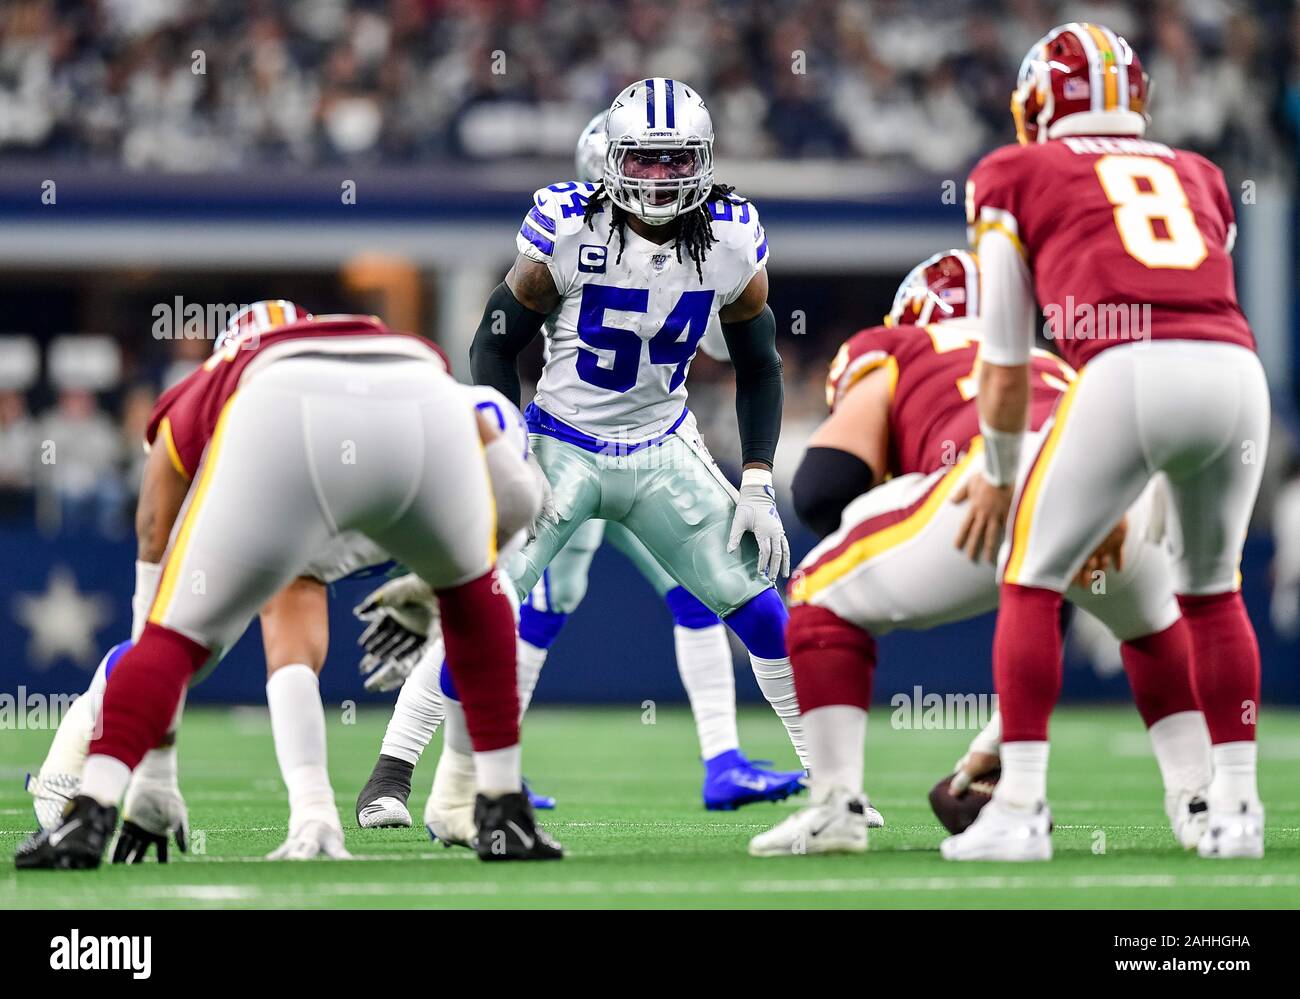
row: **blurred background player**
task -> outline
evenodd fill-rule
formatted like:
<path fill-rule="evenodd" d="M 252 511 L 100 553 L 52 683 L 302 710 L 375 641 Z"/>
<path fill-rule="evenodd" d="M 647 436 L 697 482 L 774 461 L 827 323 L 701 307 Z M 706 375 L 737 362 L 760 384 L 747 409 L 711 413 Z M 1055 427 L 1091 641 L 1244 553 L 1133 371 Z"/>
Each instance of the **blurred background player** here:
<path fill-rule="evenodd" d="M 1263 811 L 1256 784 L 1256 729 L 1260 684 L 1259 648 L 1238 588 L 1238 568 L 1269 439 L 1269 389 L 1251 331 L 1237 302 L 1231 252 L 1235 236 L 1234 207 L 1220 170 L 1198 154 L 1145 140 L 1147 77 L 1126 40 L 1099 24 L 1071 23 L 1055 28 L 1032 47 L 1022 65 L 1011 105 L 1021 145 L 999 148 L 979 162 L 967 183 L 967 209 L 972 245 L 981 258 L 986 329 L 977 388 L 984 457 L 970 483 L 970 514 L 961 534 L 970 556 L 991 559 L 1009 522 L 999 562 L 1002 588 L 994 647 L 994 672 L 1003 722 L 1002 775 L 991 803 L 968 830 L 942 844 L 946 859 L 1049 859 L 1051 852 L 1047 803 L 1048 721 L 1062 684 L 1062 644 L 1058 614 L 1064 589 L 1119 517 L 1160 471 L 1167 478 L 1174 584 L 1183 615 L 1157 665 L 1172 677 L 1190 644 L 1194 690 L 1213 744 L 1214 775 L 1208 790 L 1208 827 L 1198 849 L 1204 857 L 1260 857 L 1264 850 Z M 1050 431 L 1031 466 L 1022 461 L 1036 304 L 1042 305 L 1063 356 L 1081 372 L 1054 413 Z"/>
<path fill-rule="evenodd" d="M 497 437 L 447 375 L 440 353 L 419 337 L 394 333 L 373 318 L 339 315 L 289 324 L 272 333 L 239 336 L 214 355 L 205 372 L 210 376 L 188 401 L 200 414 L 194 424 L 213 427 L 198 476 L 169 544 L 156 597 L 141 636 L 115 667 L 105 688 L 101 732 L 91 744 L 80 791 L 54 830 L 43 830 L 18 848 L 18 867 L 97 867 L 117 822 L 117 804 L 144 753 L 163 739 L 188 681 L 236 641 L 259 606 L 300 571 L 312 555 L 347 531 L 357 531 L 410 564 L 438 596 L 451 667 L 461 681 L 477 773 L 476 816 L 483 860 L 559 858 L 561 848 L 536 826 L 521 788 L 513 620 L 494 571 L 498 524 L 483 444 Z M 258 495 L 256 518 L 245 515 L 253 495 Z M 544 493 L 539 484 L 534 514 Z"/>
<path fill-rule="evenodd" d="M 706 808 L 727 810 L 757 801 L 780 800 L 802 789 L 802 771 L 774 772 L 751 762 L 740 749 L 736 718 L 734 670 L 727 634 L 716 614 L 675 581 L 628 528 L 621 523 L 592 519 L 581 526 L 555 555 L 520 608 L 518 652 L 521 696 L 526 707 L 552 644 L 586 593 L 592 560 L 605 539 L 627 558 L 665 602 L 674 620 L 674 644 L 678 670 L 692 710 L 705 771 L 701 794 Z M 357 821 L 362 827 L 411 826 L 408 804 L 414 766 L 442 720 L 437 688 L 418 680 L 399 698 L 375 767 L 357 799 Z M 574 156 L 578 182 L 593 186 L 601 182 L 607 146 L 604 109 L 590 120 L 579 138 Z M 719 361 L 729 359 L 717 316 L 711 316 L 699 348 Z M 382 613 L 372 605 L 365 613 Z"/>
<path fill-rule="evenodd" d="M 831 414 L 815 433 L 795 479 L 794 503 L 802 518 L 825 539 L 802 561 L 791 583 L 790 649 L 810 755 L 813 803 L 750 842 L 750 854 L 761 856 L 865 851 L 868 840 L 863 775 L 866 727 L 877 655 L 875 638 L 898 628 L 922 630 L 987 613 L 998 601 L 994 567 L 965 559 L 951 542 L 966 513 L 960 504 L 983 448 L 973 390 L 983 334 L 980 272 L 973 254 L 955 249 L 936 254 L 918 265 L 900 287 L 885 325 L 861 330 L 843 345 L 830 367 L 826 392 Z M 1192 693 L 1188 649 L 1176 640 L 1178 616 L 1166 554 L 1148 538 L 1150 497 L 1145 497 L 1102 545 L 1067 595 L 1098 618 L 1123 642 L 1123 660 L 1164 780 L 1166 810 L 1177 841 L 1194 848 L 1204 827 L 1203 791 L 1210 777 L 1209 742 Z M 1067 365 L 1043 350 L 1032 357 L 1031 430 L 1038 432 L 1075 375 Z"/>
<path fill-rule="evenodd" d="M 520 399 L 517 356 L 546 324 L 547 353 L 536 397 L 526 410 L 535 452 L 552 485 L 557 514 L 514 561 L 512 576 L 522 596 L 532 590 L 557 552 L 593 517 L 624 523 L 673 579 L 728 624 L 747 647 L 758 684 L 786 727 L 802 762 L 804 750 L 784 636 L 785 608 L 771 582 L 788 569 L 789 549 L 774 499 L 771 469 L 781 424 L 781 362 L 775 346 L 775 319 L 767 303 L 767 240 L 754 207 L 713 182 L 713 123 L 698 93 L 677 81 L 655 77 L 630 86 L 615 99 L 606 121 L 607 146 L 601 185 L 565 182 L 539 190 L 518 234 L 519 257 L 489 298 L 470 351 L 474 381 L 492 385 L 513 401 Z M 739 493 L 725 480 L 701 441 L 686 403 L 686 371 L 714 316 L 719 319 L 737 377 L 737 413 L 744 469 Z"/>

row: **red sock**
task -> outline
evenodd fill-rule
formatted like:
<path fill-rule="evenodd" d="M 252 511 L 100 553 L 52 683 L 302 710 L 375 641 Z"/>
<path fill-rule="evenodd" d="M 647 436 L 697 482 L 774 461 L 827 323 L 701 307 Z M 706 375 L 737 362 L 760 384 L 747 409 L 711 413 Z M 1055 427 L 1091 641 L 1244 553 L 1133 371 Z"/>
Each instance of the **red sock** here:
<path fill-rule="evenodd" d="M 477 579 L 453 588 L 437 590 L 448 667 L 462 704 L 473 749 L 479 753 L 511 747 L 519 743 L 519 706 L 516 655 L 516 634 L 512 610 L 494 570 Z"/>
<path fill-rule="evenodd" d="M 1191 634 L 1185 618 L 1181 618 L 1165 630 L 1121 643 L 1121 655 L 1139 713 L 1148 728 L 1160 720 L 1175 713 L 1199 710 L 1192 687 L 1192 657 Z"/>
<path fill-rule="evenodd" d="M 1196 700 L 1204 713 L 1212 744 L 1255 740 L 1260 693 L 1260 656 L 1256 638 L 1239 591 L 1205 596 L 1178 595 L 1178 600 L 1189 627 L 1193 649 L 1192 684 Z"/>
<path fill-rule="evenodd" d="M 89 753 L 113 756 L 133 770 L 148 750 L 161 744 L 171 725 L 181 696 L 194 673 L 204 666 L 211 654 L 209 650 L 180 634 L 162 626 L 150 623 L 145 626 L 140 638 L 115 666 L 106 685 L 101 713 L 101 734 L 91 742 Z"/>
<path fill-rule="evenodd" d="M 1060 620 L 1062 595 L 1052 590 L 1003 583 L 1000 592 L 1000 602 L 993 648 L 993 674 L 1003 725 L 1003 742 L 1043 742 L 1047 740 L 1049 719 L 1060 692 L 1063 671 Z"/>
<path fill-rule="evenodd" d="M 786 640 L 794 678 L 797 699 L 802 713 L 830 705 L 849 705 L 868 710 L 876 661 L 876 644 L 870 634 L 842 619 L 827 609 L 810 605 L 798 605 L 791 610 L 786 632 Z"/>

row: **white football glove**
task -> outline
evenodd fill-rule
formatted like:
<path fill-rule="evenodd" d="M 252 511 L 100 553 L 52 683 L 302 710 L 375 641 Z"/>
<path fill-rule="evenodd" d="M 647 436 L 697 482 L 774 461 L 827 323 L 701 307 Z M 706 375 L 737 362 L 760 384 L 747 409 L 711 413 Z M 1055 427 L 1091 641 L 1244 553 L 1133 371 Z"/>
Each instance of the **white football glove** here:
<path fill-rule="evenodd" d="M 123 803 L 123 826 L 118 835 L 112 859 L 113 863 L 138 863 L 144 860 L 151 846 L 155 847 L 159 863 L 168 863 L 169 838 L 174 837 L 181 852 L 188 852 L 189 824 L 187 807 L 179 788 L 174 771 L 174 749 L 151 751 L 133 775 Z M 153 771 L 150 757 L 156 754 L 172 754 L 156 775 Z"/>
<path fill-rule="evenodd" d="M 789 576 L 790 570 L 790 549 L 775 501 L 772 472 L 761 469 L 746 469 L 742 475 L 741 485 L 727 550 L 730 554 L 738 549 L 744 533 L 751 532 L 759 544 L 758 568 L 761 575 L 774 581 L 781 575 Z"/>
<path fill-rule="evenodd" d="M 355 616 L 369 623 L 357 642 L 366 650 L 359 667 L 362 674 L 386 685 L 371 687 L 371 679 L 367 679 L 367 689 L 395 689 L 410 671 L 438 620 L 438 603 L 430 587 L 415 574 L 408 574 L 385 583 L 366 597 L 354 610 Z M 398 666 L 409 659 L 409 666 Z M 383 679 L 374 676 L 383 671 Z"/>
<path fill-rule="evenodd" d="M 345 847 L 342 829 L 337 825 L 316 819 L 304 822 L 300 829 L 292 830 L 284 843 L 266 857 L 271 861 L 302 861 L 320 858 L 349 860 L 352 856 Z"/>

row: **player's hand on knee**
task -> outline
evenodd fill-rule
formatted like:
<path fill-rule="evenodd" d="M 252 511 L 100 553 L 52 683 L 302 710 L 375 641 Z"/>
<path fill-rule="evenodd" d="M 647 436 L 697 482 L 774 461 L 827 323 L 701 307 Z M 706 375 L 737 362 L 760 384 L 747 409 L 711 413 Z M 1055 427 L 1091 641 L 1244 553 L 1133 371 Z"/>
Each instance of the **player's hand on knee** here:
<path fill-rule="evenodd" d="M 1013 486 L 996 486 L 979 473 L 972 476 L 958 488 L 952 498 L 953 503 L 969 502 L 969 510 L 955 541 L 956 547 L 964 551 L 971 561 L 985 560 L 991 563 L 996 563 L 1003 532 L 1009 515 Z"/>
<path fill-rule="evenodd" d="M 727 547 L 729 553 L 737 551 L 744 533 L 753 533 L 758 545 L 758 569 L 763 576 L 773 580 L 782 575 L 788 576 L 790 571 L 790 550 L 779 512 L 776 506 L 771 472 L 764 469 L 745 469 Z"/>
<path fill-rule="evenodd" d="M 1087 588 L 1093 581 L 1093 573 L 1104 572 L 1113 567 L 1117 571 L 1122 571 L 1124 563 L 1123 549 L 1127 534 L 1127 518 L 1124 516 L 1089 557 L 1075 578 L 1076 585 Z"/>
<path fill-rule="evenodd" d="M 187 807 L 177 785 L 136 779 L 131 782 L 123 806 L 124 824 L 118 836 L 112 859 L 113 863 L 141 863 L 153 846 L 160 864 L 168 862 L 169 842 L 173 836 L 181 852 L 188 852 L 189 824 Z"/>

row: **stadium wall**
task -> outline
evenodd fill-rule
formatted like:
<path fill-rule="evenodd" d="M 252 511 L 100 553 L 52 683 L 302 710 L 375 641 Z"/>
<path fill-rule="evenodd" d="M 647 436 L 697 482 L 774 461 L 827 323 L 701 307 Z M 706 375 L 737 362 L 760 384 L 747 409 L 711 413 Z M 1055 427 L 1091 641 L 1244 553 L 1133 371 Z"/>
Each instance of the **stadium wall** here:
<path fill-rule="evenodd" d="M 0 647 L 4 654 L 5 690 L 49 695 L 82 691 L 103 651 L 129 634 L 134 543 L 87 537 L 48 540 L 33 529 L 4 529 L 0 537 L 9 570 L 0 579 Z M 596 557 L 588 596 L 557 641 L 536 693 L 538 703 L 671 703 L 684 701 L 674 662 L 671 616 L 631 565 L 606 546 Z M 887 704 L 896 693 L 912 694 L 918 684 L 926 693 L 991 694 L 990 656 L 993 618 L 987 617 L 922 634 L 897 633 L 882 640 L 875 698 Z M 1264 657 L 1264 702 L 1300 704 L 1300 641 L 1279 638 L 1268 621 L 1268 568 L 1272 547 L 1262 538 L 1249 542 L 1243 562 L 1244 588 L 1249 611 L 1258 631 Z M 325 701 L 390 702 L 392 695 L 366 695 L 356 669 L 360 626 L 350 610 L 375 583 L 362 580 L 338 584 L 331 594 L 331 649 L 321 684 Z M 255 624 L 211 677 L 191 693 L 193 703 L 263 703 L 265 677 L 259 627 Z M 1077 642 L 1070 644 L 1063 698 L 1078 700 L 1126 700 L 1127 683 L 1112 664 L 1096 665 L 1080 654 Z M 761 701 L 743 653 L 736 647 L 738 696 L 745 701 Z M 801 531 L 794 536 L 796 553 L 808 550 L 814 539 Z"/>

